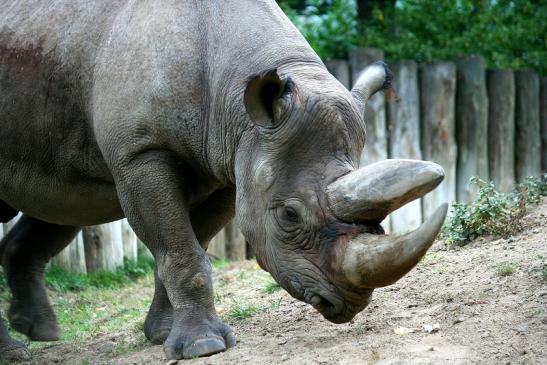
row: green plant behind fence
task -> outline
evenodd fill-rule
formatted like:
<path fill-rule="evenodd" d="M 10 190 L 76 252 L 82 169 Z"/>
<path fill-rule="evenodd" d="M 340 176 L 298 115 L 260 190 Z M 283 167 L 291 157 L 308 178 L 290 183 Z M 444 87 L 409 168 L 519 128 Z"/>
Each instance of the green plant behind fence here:
<path fill-rule="evenodd" d="M 541 179 L 532 177 L 526 178 L 512 193 L 502 193 L 496 190 L 492 182 L 486 182 L 474 176 L 470 183 L 478 185 L 479 189 L 475 201 L 471 204 L 453 202 L 451 214 L 443 230 L 442 235 L 450 245 L 464 245 L 480 235 L 507 236 L 522 230 L 522 217 L 526 214 L 528 206 L 539 203 L 542 196 L 547 195 L 547 187 L 546 178 Z"/>
<path fill-rule="evenodd" d="M 323 59 L 344 58 L 351 47 L 358 46 L 383 48 L 389 61 L 411 59 L 421 62 L 448 60 L 467 54 L 482 54 L 486 59 L 490 68 L 527 68 L 534 69 L 545 75 L 547 71 L 547 1 L 519 0 L 515 1 L 505 0 L 463 0 L 459 1 L 443 0 L 408 0 L 394 1 L 392 7 L 375 8 L 369 22 L 358 24 L 356 0 L 307 0 L 305 10 L 293 10 L 294 1 L 280 0 L 280 4 L 284 10 L 317 52 Z"/>

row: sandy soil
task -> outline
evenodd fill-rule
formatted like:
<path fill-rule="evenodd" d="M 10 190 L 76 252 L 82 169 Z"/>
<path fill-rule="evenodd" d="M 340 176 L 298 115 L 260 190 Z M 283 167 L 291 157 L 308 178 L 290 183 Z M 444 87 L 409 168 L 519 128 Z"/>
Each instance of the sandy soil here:
<path fill-rule="evenodd" d="M 537 210 L 525 218 L 525 229 L 521 234 L 505 239 L 482 238 L 463 248 L 447 250 L 443 242 L 437 242 L 422 262 L 408 275 L 393 286 L 377 290 L 372 304 L 348 324 L 336 325 L 326 321 L 308 305 L 295 301 L 282 290 L 269 294 L 264 292 L 264 273 L 260 272 L 254 262 L 232 264 L 216 273 L 218 308 L 221 315 L 236 331 L 239 341 L 237 348 L 207 358 L 179 361 L 179 364 L 460 364 L 547 364 L 547 284 L 543 273 L 547 268 L 547 198 Z M 33 364 L 59 363 L 68 364 L 167 364 L 160 346 L 151 346 L 136 333 L 105 333 L 83 343 L 64 343 L 33 351 Z M 252 304 L 261 310 L 249 318 L 237 321 L 228 314 L 234 303 Z M 116 350 L 118 343 L 131 344 L 131 340 L 142 344 L 122 353 Z M 136 295 L 151 295 L 152 289 L 148 286 Z M 430 333 L 423 326 L 429 326 L 438 328 Z M 507 265 L 516 270 L 508 274 Z"/>

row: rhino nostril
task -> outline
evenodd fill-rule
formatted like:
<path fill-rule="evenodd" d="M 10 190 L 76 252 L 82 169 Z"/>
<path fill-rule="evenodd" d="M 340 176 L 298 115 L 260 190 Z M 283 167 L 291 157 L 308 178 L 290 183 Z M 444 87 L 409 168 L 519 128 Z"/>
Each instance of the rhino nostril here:
<path fill-rule="evenodd" d="M 331 312 L 335 311 L 336 307 L 334 304 L 325 298 L 321 296 L 316 294 L 310 300 L 310 304 L 315 308 L 320 311 L 326 311 Z"/>

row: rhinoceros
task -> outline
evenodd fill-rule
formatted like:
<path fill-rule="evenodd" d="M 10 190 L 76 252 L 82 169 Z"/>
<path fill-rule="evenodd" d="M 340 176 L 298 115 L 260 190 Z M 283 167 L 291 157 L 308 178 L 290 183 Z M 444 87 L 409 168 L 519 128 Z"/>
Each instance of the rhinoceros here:
<path fill-rule="evenodd" d="M 428 161 L 388 160 L 361 167 L 358 160 L 365 143 L 364 107 L 371 95 L 390 86 L 390 71 L 384 63 L 376 63 L 365 69 L 349 92 L 327 70 L 323 63 L 273 0 L 192 1 L 116 0 L 0 0 L 0 218 L 5 222 L 21 211 L 22 216 L 0 244 L 1 263 L 13 296 L 7 315 L 12 328 L 37 341 L 58 340 L 60 332 L 44 286 L 45 264 L 74 238 L 82 226 L 96 225 L 126 217 L 141 240 L 149 247 L 156 260 L 154 297 L 143 327 L 148 340 L 162 345 L 169 359 L 189 358 L 217 353 L 237 344 L 233 331 L 219 319 L 214 306 L 210 264 L 206 251 L 210 239 L 235 215 L 240 228 L 253 248 L 260 266 L 294 297 L 313 305 L 329 322 L 346 323 L 369 304 L 373 290 L 396 282 L 421 259 L 437 235 L 448 209 L 444 205 L 416 231 L 393 237 L 384 233 L 379 223 L 392 211 L 432 190 L 443 178 L 443 168 Z M 0 356 L 5 359 L 24 359 L 30 356 L 24 345 L 10 338 L 4 324 L 0 328 Z"/>

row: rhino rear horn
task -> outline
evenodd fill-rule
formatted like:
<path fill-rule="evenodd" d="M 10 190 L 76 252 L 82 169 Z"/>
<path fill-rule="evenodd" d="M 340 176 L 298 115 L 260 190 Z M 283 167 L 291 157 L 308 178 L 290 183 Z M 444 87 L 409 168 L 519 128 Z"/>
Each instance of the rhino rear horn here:
<path fill-rule="evenodd" d="M 359 108 L 362 116 L 364 115 L 366 102 L 377 92 L 381 90 L 392 90 L 392 84 L 391 84 L 393 77 L 392 73 L 387 64 L 381 61 L 377 61 L 363 70 L 358 77 L 351 91 L 354 100 Z"/>

